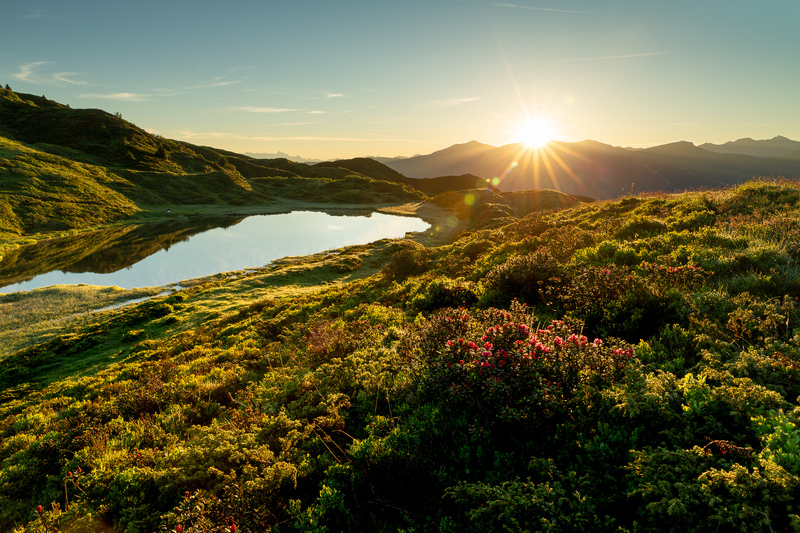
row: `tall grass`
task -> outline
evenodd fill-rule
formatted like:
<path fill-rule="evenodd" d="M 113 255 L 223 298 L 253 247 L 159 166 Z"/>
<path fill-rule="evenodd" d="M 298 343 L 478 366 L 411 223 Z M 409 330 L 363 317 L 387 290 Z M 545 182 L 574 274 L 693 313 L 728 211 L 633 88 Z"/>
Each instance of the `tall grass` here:
<path fill-rule="evenodd" d="M 62 333 L 74 331 L 98 319 L 92 312 L 144 297 L 153 296 L 164 290 L 157 287 L 127 290 L 116 287 L 99 287 L 87 285 L 57 286 L 36 289 L 26 293 L 15 293 L 0 295 L 0 360 L 16 351 Z"/>

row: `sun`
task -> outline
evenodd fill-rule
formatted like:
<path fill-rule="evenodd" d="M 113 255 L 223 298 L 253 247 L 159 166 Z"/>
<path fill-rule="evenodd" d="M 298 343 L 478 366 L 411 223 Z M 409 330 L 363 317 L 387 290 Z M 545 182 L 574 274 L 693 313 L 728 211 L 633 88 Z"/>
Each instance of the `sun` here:
<path fill-rule="evenodd" d="M 517 125 L 514 137 L 514 142 L 521 143 L 526 147 L 532 149 L 540 148 L 552 140 L 555 133 L 555 127 L 550 121 L 542 117 L 529 117 Z"/>

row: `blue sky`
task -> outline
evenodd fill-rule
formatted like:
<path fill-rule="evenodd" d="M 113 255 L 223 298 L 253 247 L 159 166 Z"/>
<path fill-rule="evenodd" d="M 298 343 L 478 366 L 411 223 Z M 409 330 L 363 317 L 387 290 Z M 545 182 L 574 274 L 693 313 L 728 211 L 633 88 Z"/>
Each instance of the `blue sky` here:
<path fill-rule="evenodd" d="M 545 116 L 555 128 L 555 138 L 566 141 L 589 139 L 620 146 L 649 146 L 682 140 L 719 143 L 743 137 L 762 139 L 780 135 L 800 140 L 800 0 L 731 1 L 525 0 L 495 1 L 474 0 L 178 1 L 4 0 L 0 29 L 0 83 L 18 91 L 43 95 L 76 108 L 101 108 L 166 137 L 243 152 L 278 152 L 317 158 L 410 155 L 429 152 L 472 140 L 498 145 L 515 141 L 517 125 L 528 115 Z"/>

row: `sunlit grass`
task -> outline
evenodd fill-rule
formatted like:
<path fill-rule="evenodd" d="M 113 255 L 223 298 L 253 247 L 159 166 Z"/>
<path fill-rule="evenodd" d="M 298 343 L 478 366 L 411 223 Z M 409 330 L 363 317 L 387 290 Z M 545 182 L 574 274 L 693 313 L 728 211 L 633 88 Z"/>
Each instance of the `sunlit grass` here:
<path fill-rule="evenodd" d="M 206 321 L 222 317 L 263 298 L 290 298 L 342 285 L 352 280 L 366 277 L 379 271 L 387 258 L 383 256 L 392 240 L 384 240 L 372 245 L 360 245 L 308 256 L 287 257 L 273 262 L 270 267 L 249 272 L 229 272 L 183 282 L 182 305 L 174 310 L 169 331 L 173 333 L 199 327 Z M 0 295 L 0 359 L 24 348 L 96 323 L 104 318 L 95 312 L 138 299 L 155 296 L 164 292 L 163 286 L 128 290 L 117 287 L 100 287 L 89 285 L 62 285 L 36 289 L 31 291 Z"/>
<path fill-rule="evenodd" d="M 28 292 L 0 295 L 0 359 L 20 349 L 38 343 L 62 333 L 74 331 L 87 324 L 97 321 L 94 311 L 140 298 L 153 296 L 163 291 L 160 287 L 127 290 L 116 287 L 99 287 L 87 285 L 50 286 Z"/>

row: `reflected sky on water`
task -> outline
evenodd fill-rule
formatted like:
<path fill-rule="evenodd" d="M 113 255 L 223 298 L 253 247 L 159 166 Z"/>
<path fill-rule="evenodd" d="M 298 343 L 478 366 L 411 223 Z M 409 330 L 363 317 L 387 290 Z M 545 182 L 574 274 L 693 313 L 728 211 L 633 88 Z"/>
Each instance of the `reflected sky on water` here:
<path fill-rule="evenodd" d="M 23 291 L 58 284 L 85 284 L 107 286 L 117 286 L 128 289 L 139 287 L 160 286 L 223 272 L 262 267 L 281 257 L 311 254 L 355 244 L 365 244 L 384 238 L 400 238 L 410 231 L 425 231 L 430 225 L 419 219 L 374 213 L 367 216 L 334 216 L 321 212 L 300 211 L 286 214 L 251 216 L 229 227 L 220 227 L 199 233 L 148 256 L 131 265 L 112 273 L 74 272 L 54 271 L 38 275 L 31 280 L 0 287 L 0 293 Z M 68 264 L 59 268 L 69 269 Z"/>

